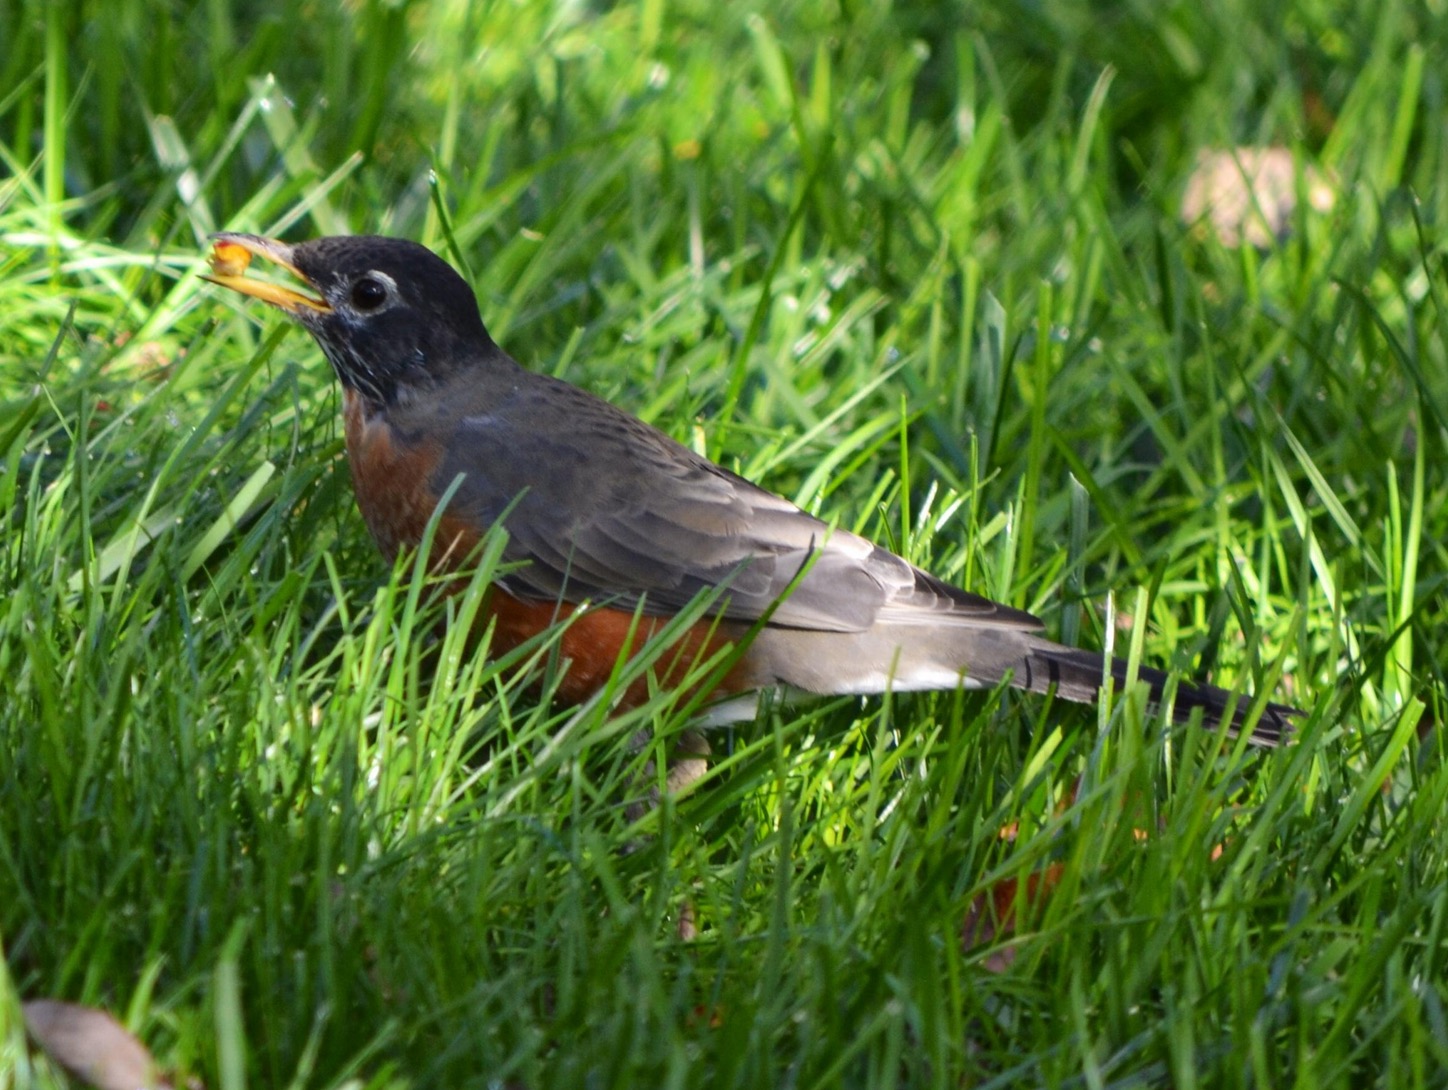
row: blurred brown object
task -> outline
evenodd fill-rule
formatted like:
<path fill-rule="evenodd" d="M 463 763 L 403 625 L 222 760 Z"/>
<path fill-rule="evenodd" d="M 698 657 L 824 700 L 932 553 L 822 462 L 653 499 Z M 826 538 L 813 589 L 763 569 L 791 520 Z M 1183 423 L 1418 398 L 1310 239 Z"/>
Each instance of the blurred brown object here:
<path fill-rule="evenodd" d="M 1014 877 L 1005 878 L 975 896 L 968 907 L 962 924 L 961 935 L 962 949 L 967 953 L 1015 935 L 1017 931 L 1017 900 L 1032 909 L 1042 908 L 1045 900 L 1059 884 L 1064 873 L 1062 863 L 1051 863 L 1040 872 L 1026 875 L 1024 886 Z M 1017 953 L 1013 946 L 1005 944 L 985 955 L 981 963 L 986 970 L 993 973 L 1004 973 L 1014 962 Z"/>
<path fill-rule="evenodd" d="M 1214 234 L 1224 246 L 1236 248 L 1244 244 L 1265 249 L 1289 236 L 1300 192 L 1314 212 L 1328 212 L 1335 202 L 1335 190 L 1330 178 L 1309 163 L 1299 169 L 1287 147 L 1267 147 L 1241 147 L 1225 150 L 1203 149 L 1197 153 L 1196 166 L 1188 182 L 1182 201 L 1181 220 L 1191 228 Z"/>
<path fill-rule="evenodd" d="M 158 1075 L 150 1052 L 109 1014 L 99 1009 L 60 1001 L 42 999 L 23 1003 L 22 1013 L 30 1033 L 45 1052 L 63 1068 L 101 1090 L 157 1090 L 172 1085 Z"/>

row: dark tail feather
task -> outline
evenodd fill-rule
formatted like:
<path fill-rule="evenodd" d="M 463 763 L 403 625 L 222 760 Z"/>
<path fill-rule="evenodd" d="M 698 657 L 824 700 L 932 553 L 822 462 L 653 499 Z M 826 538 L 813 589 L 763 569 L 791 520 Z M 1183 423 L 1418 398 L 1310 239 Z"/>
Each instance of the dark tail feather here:
<path fill-rule="evenodd" d="M 1041 640 L 1033 640 L 1023 671 L 1017 671 L 1012 683 L 1022 688 L 1043 693 L 1054 687 L 1058 695 L 1074 702 L 1095 703 L 1104 678 L 1104 656 L 1098 653 L 1071 648 Z M 1236 707 L 1228 721 L 1227 710 L 1234 694 L 1218 687 L 1178 680 L 1172 715 L 1177 722 L 1188 721 L 1194 709 L 1202 708 L 1204 725 L 1224 725 L 1235 735 L 1244 728 L 1246 715 L 1253 701 L 1248 694 L 1236 694 Z M 1269 702 L 1251 730 L 1251 742 L 1266 746 L 1278 746 L 1291 734 L 1294 719 L 1305 714 L 1298 708 Z M 1137 672 L 1138 680 L 1148 684 L 1152 701 L 1159 703 L 1169 679 L 1167 673 L 1141 665 Z M 1110 674 L 1118 690 L 1125 685 L 1128 664 L 1121 659 L 1111 659 Z"/>

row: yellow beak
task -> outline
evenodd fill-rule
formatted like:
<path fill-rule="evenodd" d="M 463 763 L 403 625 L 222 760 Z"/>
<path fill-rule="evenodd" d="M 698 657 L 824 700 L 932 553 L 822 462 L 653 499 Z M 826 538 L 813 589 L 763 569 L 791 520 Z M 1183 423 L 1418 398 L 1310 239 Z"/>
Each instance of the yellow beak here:
<path fill-rule="evenodd" d="M 274 305 L 290 314 L 297 315 L 305 310 L 326 313 L 333 309 L 323 299 L 308 295 L 288 287 L 266 281 L 247 279 L 244 274 L 253 254 L 259 256 L 285 269 L 310 286 L 316 287 L 295 265 L 292 246 L 281 241 L 248 234 L 226 232 L 213 235 L 213 249 L 208 259 L 212 270 L 211 275 L 202 275 L 205 280 Z"/>

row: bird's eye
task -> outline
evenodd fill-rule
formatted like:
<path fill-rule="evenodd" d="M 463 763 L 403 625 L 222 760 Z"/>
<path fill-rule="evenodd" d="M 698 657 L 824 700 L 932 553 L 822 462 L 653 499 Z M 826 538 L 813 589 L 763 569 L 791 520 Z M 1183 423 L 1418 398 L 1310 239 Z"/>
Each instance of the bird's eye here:
<path fill-rule="evenodd" d="M 386 285 L 373 276 L 364 276 L 353 285 L 350 297 L 352 305 L 359 311 L 369 311 L 377 309 L 386 301 L 388 294 Z"/>

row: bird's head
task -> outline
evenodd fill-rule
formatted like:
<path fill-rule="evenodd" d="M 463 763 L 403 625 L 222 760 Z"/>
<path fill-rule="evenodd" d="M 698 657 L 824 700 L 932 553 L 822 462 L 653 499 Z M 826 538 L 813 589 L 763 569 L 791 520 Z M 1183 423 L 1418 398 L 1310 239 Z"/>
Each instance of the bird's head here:
<path fill-rule="evenodd" d="M 215 236 L 209 281 L 277 306 L 313 334 L 345 388 L 355 391 L 374 409 L 384 408 L 464 367 L 502 356 L 484 328 L 472 290 L 453 268 L 424 246 L 407 240 L 377 236 L 334 236 L 293 244 L 250 234 L 222 233 Z M 244 275 L 252 255 L 267 259 L 300 279 L 314 294 Z"/>

